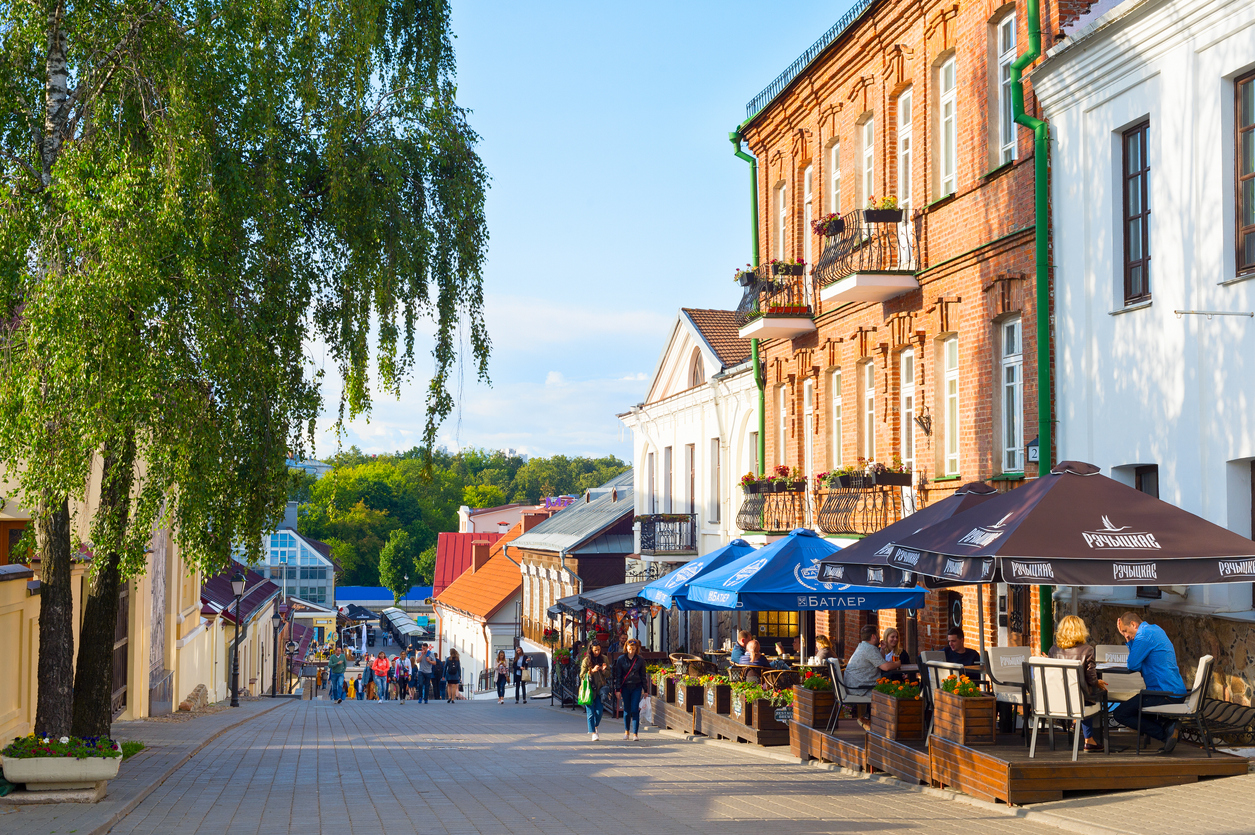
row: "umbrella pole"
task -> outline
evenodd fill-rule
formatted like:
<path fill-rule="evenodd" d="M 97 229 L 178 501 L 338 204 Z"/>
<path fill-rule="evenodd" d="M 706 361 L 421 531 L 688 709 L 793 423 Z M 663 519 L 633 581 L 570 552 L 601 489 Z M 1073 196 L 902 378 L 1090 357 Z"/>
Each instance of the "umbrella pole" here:
<path fill-rule="evenodd" d="M 1075 616 L 1079 616 L 1079 586 L 1071 586 L 1071 614 Z"/>
<path fill-rule="evenodd" d="M 985 651 L 985 619 L 983 589 L 983 584 L 976 584 L 977 592 L 978 620 L 979 630 L 979 650 L 983 659 Z"/>

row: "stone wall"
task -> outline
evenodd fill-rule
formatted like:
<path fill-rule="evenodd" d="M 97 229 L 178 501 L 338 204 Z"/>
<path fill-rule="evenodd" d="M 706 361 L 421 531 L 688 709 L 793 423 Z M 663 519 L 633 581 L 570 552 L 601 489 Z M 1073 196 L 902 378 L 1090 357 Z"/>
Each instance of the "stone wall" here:
<path fill-rule="evenodd" d="M 1207 695 L 1249 706 L 1255 693 L 1255 624 L 1205 615 L 1161 610 L 1142 610 L 1138 613 L 1149 622 L 1162 627 L 1177 650 L 1178 663 L 1187 686 L 1192 685 L 1199 657 L 1213 655 L 1212 675 Z M 1116 618 L 1129 609 L 1128 605 L 1108 604 L 1082 600 L 1079 605 L 1079 613 L 1089 628 L 1093 645 L 1125 643 L 1115 627 Z M 1071 611 L 1068 603 L 1056 603 L 1056 623 Z"/>

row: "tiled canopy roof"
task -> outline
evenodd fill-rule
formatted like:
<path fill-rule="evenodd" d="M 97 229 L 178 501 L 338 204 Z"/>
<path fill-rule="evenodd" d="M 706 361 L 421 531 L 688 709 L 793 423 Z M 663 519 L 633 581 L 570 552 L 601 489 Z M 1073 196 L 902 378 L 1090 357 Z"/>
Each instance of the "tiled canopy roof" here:
<path fill-rule="evenodd" d="M 682 310 L 690 319 L 714 352 L 725 369 L 740 364 L 750 357 L 751 353 L 750 339 L 741 339 L 735 319 L 735 312 L 727 310 L 699 309 L 683 308 Z"/>

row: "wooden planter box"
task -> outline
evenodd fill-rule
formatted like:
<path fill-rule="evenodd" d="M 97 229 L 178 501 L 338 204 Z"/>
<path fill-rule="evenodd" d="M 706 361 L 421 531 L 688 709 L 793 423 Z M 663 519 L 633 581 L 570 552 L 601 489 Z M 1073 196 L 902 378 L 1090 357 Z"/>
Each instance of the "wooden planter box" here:
<path fill-rule="evenodd" d="M 965 746 L 982 745 L 993 745 L 995 741 L 996 703 L 995 696 L 961 697 L 938 689 L 934 694 L 935 712 L 933 726 L 933 734 Z"/>
<path fill-rule="evenodd" d="M 743 696 L 733 693 L 730 698 L 730 715 L 736 721 L 744 723 L 747 726 L 753 727 L 753 703 L 746 700 Z"/>
<path fill-rule="evenodd" d="M 871 692 L 871 731 L 892 741 L 921 740 L 924 734 L 923 707 L 923 699 L 898 699 L 876 691 Z"/>
<path fill-rule="evenodd" d="M 726 684 L 706 686 L 705 693 L 704 709 L 719 715 L 726 715 L 730 714 L 731 688 Z"/>
<path fill-rule="evenodd" d="M 695 707 L 700 707 L 703 702 L 705 688 L 700 685 L 675 685 L 675 703 L 686 711 L 691 713 Z"/>
<path fill-rule="evenodd" d="M 672 678 L 667 678 L 664 682 L 664 701 L 668 703 L 674 703 L 676 700 L 676 681 Z"/>
<path fill-rule="evenodd" d="M 799 686 L 793 686 L 794 695 L 793 712 L 794 721 L 807 727 L 825 729 L 834 705 L 835 696 L 833 691 L 815 691 Z"/>
<path fill-rule="evenodd" d="M 775 706 L 767 699 L 757 699 L 753 707 L 752 725 L 756 730 L 765 731 L 775 730 L 782 731 L 788 731 L 788 724 L 778 721 L 775 717 Z"/>

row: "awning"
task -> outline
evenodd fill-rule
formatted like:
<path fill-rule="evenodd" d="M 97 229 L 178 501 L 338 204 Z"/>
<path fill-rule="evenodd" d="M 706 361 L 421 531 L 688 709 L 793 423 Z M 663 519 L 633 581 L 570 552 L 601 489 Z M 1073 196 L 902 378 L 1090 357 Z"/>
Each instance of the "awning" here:
<path fill-rule="evenodd" d="M 347 620 L 356 621 L 372 621 L 381 619 L 381 615 L 357 604 L 351 603 L 345 608 L 344 616 Z"/>
<path fill-rule="evenodd" d="M 584 611 L 590 609 L 601 614 L 605 614 L 617 608 L 638 603 L 646 605 L 650 602 L 640 594 L 649 581 L 637 582 L 606 587 L 559 599 L 547 611 L 550 618 L 555 619 L 562 614 L 579 615 Z"/>
<path fill-rule="evenodd" d="M 1255 542 L 1101 474 L 1096 465 L 1064 460 L 1048 474 L 933 525 L 895 544 L 889 564 L 924 575 L 962 583 L 1004 582 L 1022 584 L 1082 586 L 1181 585 L 1255 581 Z"/>

